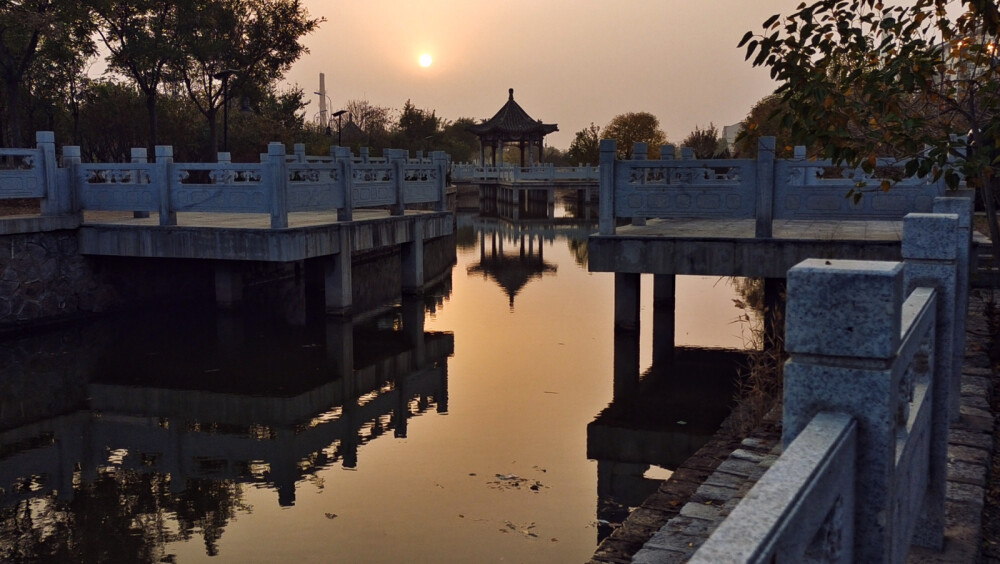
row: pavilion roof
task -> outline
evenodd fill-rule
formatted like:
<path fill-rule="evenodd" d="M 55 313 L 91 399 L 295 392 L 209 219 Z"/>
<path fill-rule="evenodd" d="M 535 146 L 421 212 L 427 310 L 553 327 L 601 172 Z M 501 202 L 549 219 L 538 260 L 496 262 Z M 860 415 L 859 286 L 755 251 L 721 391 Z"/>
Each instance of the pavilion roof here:
<path fill-rule="evenodd" d="M 558 130 L 557 124 L 545 124 L 540 120 L 533 120 L 514 99 L 512 87 L 509 91 L 509 98 L 505 105 L 490 119 L 468 127 L 469 131 L 480 136 L 500 136 L 510 139 L 520 139 L 540 137 Z"/>

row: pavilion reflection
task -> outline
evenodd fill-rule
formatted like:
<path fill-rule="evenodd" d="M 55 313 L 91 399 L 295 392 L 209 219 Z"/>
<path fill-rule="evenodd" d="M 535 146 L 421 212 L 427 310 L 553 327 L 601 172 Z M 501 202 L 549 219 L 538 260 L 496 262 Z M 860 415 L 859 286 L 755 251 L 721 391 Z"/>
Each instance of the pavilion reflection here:
<path fill-rule="evenodd" d="M 590 222 L 582 222 L 569 218 L 539 222 L 521 221 L 517 222 L 471 214 L 459 214 L 457 219 L 459 232 L 469 233 L 478 241 L 479 261 L 467 266 L 468 275 L 480 275 L 495 282 L 508 297 L 509 307 L 513 309 L 516 296 L 533 280 L 557 273 L 557 265 L 545 260 L 545 246 L 554 244 L 558 239 L 566 239 L 569 248 L 575 257 L 582 253 L 585 261 L 586 240 L 592 230 Z"/>
<path fill-rule="evenodd" d="M 453 334 L 424 331 L 425 312 L 435 301 L 418 298 L 363 322 L 326 319 L 302 326 L 262 323 L 251 314 L 192 313 L 122 321 L 2 343 L 3 354 L 24 358 L 41 353 L 42 362 L 5 365 L 0 381 L 17 395 L 3 394 L 0 406 L 0 558 L 85 558 L 88 550 L 106 550 L 108 534 L 129 534 L 129 541 L 112 549 L 118 561 L 160 561 L 164 543 L 199 531 L 210 555 L 223 527 L 243 504 L 241 489 L 247 485 L 275 489 L 280 506 L 294 505 L 296 487 L 330 466 L 358 467 L 360 447 L 386 434 L 405 438 L 410 417 L 448 410 L 448 358 L 455 351 Z M 64 523 L 51 532 L 51 523 Z"/>

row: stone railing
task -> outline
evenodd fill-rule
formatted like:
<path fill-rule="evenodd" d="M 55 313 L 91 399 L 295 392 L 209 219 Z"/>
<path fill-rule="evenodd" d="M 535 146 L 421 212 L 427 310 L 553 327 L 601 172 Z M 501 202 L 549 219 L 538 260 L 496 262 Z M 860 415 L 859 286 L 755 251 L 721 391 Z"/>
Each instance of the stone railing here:
<path fill-rule="evenodd" d="M 583 183 L 599 181 L 599 167 L 582 165 L 574 167 L 560 166 L 545 163 L 528 167 L 510 166 L 483 166 L 472 164 L 463 163 L 451 165 L 452 182 L 521 182 L 525 181 L 546 182 L 578 182 Z"/>
<path fill-rule="evenodd" d="M 175 225 L 177 212 L 232 213 L 253 213 L 270 214 L 272 228 L 287 228 L 289 212 L 337 210 L 339 221 L 350 221 L 355 208 L 389 208 L 394 215 L 401 215 L 406 205 L 423 204 L 443 212 L 446 208 L 446 174 L 449 156 L 440 151 L 411 160 L 406 151 L 386 150 L 384 158 L 355 157 L 347 148 L 333 147 L 329 157 L 313 157 L 305 155 L 304 145 L 296 145 L 294 155 L 287 155 L 283 144 L 271 143 L 259 163 L 231 163 L 228 153 L 221 153 L 218 163 L 174 163 L 172 146 L 157 146 L 153 162 L 149 162 L 146 149 L 133 149 L 131 163 L 81 163 L 79 146 L 64 146 L 62 152 L 62 167 L 56 167 L 54 139 L 51 132 L 38 132 L 36 149 L 0 150 L 0 198 L 42 198 L 42 215 L 75 214 L 85 210 L 132 211 L 141 214 L 158 213 L 160 225 Z"/>
<path fill-rule="evenodd" d="M 908 214 L 903 221 L 903 263 L 809 259 L 789 270 L 787 281 L 786 347 L 791 356 L 785 367 L 783 406 L 783 453 L 693 557 L 691 562 L 904 562 L 911 544 L 942 548 L 949 420 L 956 419 L 967 294 L 960 289 L 968 280 L 968 237 L 959 226 L 972 210 L 969 199 L 940 198 L 934 207 L 960 213 Z"/>
<path fill-rule="evenodd" d="M 683 147 L 677 160 L 673 145 L 660 147 L 660 160 L 648 160 L 646 143 L 635 143 L 632 160 L 617 160 L 615 140 L 601 140 L 601 176 L 600 235 L 614 235 L 616 219 L 627 218 L 640 225 L 647 218 L 755 219 L 755 236 L 770 238 L 774 219 L 831 220 L 900 220 L 908 212 L 929 212 L 935 197 L 945 195 L 944 181 L 904 177 L 905 161 L 878 160 L 872 174 L 836 166 L 829 161 L 806 159 L 804 149 L 798 148 L 793 159 L 775 159 L 774 138 L 761 138 L 756 159 L 693 159 L 691 150 Z M 892 181 L 892 190 L 884 191 L 879 189 L 882 179 Z M 852 191 L 864 194 L 859 200 L 847 196 Z"/>

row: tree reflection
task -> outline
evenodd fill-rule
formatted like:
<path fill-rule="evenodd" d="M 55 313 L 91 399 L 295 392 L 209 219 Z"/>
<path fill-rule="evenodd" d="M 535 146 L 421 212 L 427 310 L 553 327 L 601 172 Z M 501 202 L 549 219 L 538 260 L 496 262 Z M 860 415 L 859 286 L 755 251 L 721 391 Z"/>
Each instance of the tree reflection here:
<path fill-rule="evenodd" d="M 188 540 L 200 534 L 203 538 L 208 556 L 219 555 L 218 542 L 225 527 L 240 511 L 248 513 L 252 510 L 244 501 L 242 487 L 233 481 L 200 479 L 187 480 L 185 489 L 178 493 L 172 493 L 170 477 L 162 474 L 117 469 L 102 472 L 92 482 L 75 485 L 71 502 L 60 499 L 54 492 L 20 501 L 0 509 L 0 560 L 7 562 L 126 562 L 151 563 L 174 560 L 167 550 L 168 543 Z"/>

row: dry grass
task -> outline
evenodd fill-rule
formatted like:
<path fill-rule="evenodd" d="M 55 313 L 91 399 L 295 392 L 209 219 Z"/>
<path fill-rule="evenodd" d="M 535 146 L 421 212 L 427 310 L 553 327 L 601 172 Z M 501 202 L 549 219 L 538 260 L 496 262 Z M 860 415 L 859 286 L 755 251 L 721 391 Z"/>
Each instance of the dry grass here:
<path fill-rule="evenodd" d="M 742 326 L 746 348 L 749 352 L 747 364 L 739 373 L 733 414 L 727 421 L 728 431 L 745 437 L 762 423 L 766 415 L 780 405 L 782 397 L 783 367 L 787 356 L 784 351 L 783 316 L 783 306 L 771 311 L 765 309 L 763 295 L 763 279 L 735 279 L 734 284 L 744 300 L 735 300 L 737 308 L 742 310 L 738 321 Z M 776 335 L 766 335 L 764 319 L 769 315 L 773 316 Z M 760 315 L 751 315 L 751 311 L 760 312 Z"/>
<path fill-rule="evenodd" d="M 7 200 L 0 200 L 0 217 L 22 215 L 36 215 L 40 213 L 40 200 L 36 199 L 11 199 Z"/>

